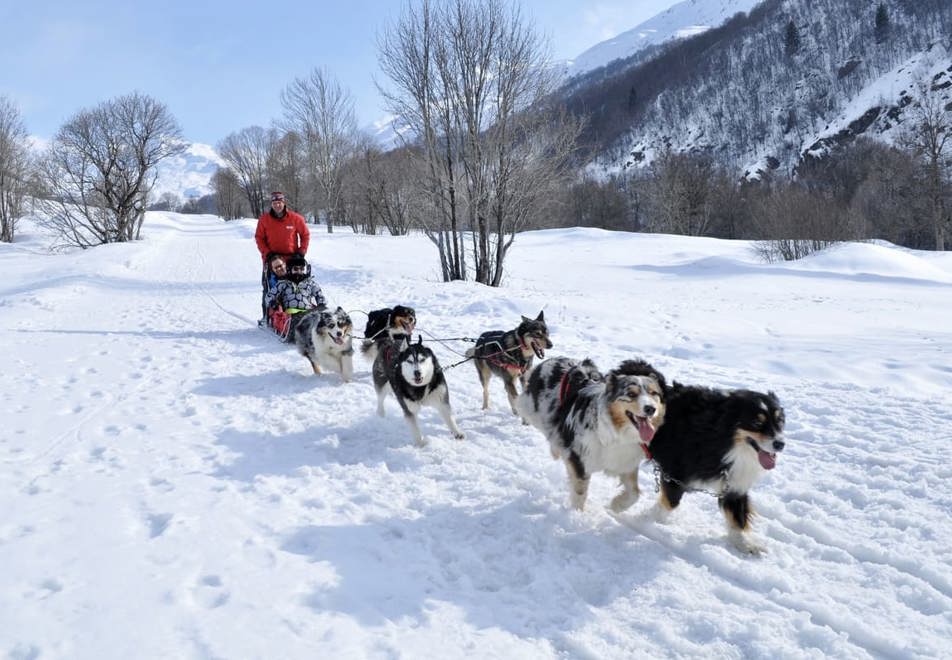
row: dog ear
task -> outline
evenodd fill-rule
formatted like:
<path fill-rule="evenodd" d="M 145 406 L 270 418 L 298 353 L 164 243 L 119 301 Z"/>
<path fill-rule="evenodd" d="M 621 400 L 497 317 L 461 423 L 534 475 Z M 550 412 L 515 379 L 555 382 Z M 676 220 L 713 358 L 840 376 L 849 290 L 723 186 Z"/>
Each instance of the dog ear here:
<path fill-rule="evenodd" d="M 531 322 L 531 319 L 523 315 L 521 315 L 521 319 L 523 323 L 526 323 Z"/>
<path fill-rule="evenodd" d="M 540 310 L 540 312 L 536 319 L 537 321 L 541 321 L 544 322 L 544 310 Z"/>
<path fill-rule="evenodd" d="M 422 334 L 420 334 L 419 336 L 418 334 L 418 339 L 417 343 L 418 345 L 422 345 Z"/>

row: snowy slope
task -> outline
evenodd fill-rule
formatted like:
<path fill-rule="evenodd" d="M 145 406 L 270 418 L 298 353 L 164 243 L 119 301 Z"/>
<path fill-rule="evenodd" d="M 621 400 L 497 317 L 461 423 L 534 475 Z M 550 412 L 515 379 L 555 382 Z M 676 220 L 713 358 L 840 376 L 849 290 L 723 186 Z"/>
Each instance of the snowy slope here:
<path fill-rule="evenodd" d="M 565 64 L 565 74 L 570 78 L 608 64 L 617 59 L 627 58 L 650 46 L 661 44 L 671 40 L 693 35 L 719 25 L 739 12 L 747 12 L 761 0 L 684 0 L 645 22 L 610 39 L 596 44 Z"/>
<path fill-rule="evenodd" d="M 496 290 L 469 282 L 439 283 L 434 248 L 426 238 L 314 234 L 310 254 L 326 294 L 363 324 L 362 311 L 399 302 L 415 305 L 426 337 L 450 338 L 510 327 L 544 307 L 558 355 L 591 356 L 603 369 L 638 355 L 681 382 L 775 390 L 786 407 L 788 449 L 751 495 L 759 513 L 754 530 L 770 549 L 762 559 L 742 557 L 728 544 L 714 498 L 690 493 L 668 525 L 654 522 L 652 468 L 641 469 L 642 500 L 621 517 L 604 510 L 618 484 L 596 474 L 585 513 L 569 511 L 565 475 L 539 434 L 509 415 L 500 381 L 493 382 L 491 411 L 481 411 L 478 378 L 468 363 L 446 371 L 464 441 L 453 440 L 433 410 L 421 418 L 430 445 L 416 449 L 392 397 L 378 419 L 368 365 L 358 358 L 356 380 L 344 386 L 335 375 L 314 377 L 305 360 L 254 326 L 260 292 L 253 220 L 224 223 L 212 217 L 149 213 L 142 241 L 50 256 L 42 236 L 26 225 L 16 244 L 0 246 L 0 333 L 6 362 L 0 386 L 0 566 L 0 654 L 13 658 L 941 658 L 952 638 L 952 434 L 952 255 L 901 250 L 887 244 L 845 245 L 796 264 L 763 265 L 745 242 L 572 229 L 522 234 L 512 247 L 507 285 Z M 457 361 L 468 343 L 431 343 L 445 366 Z"/>

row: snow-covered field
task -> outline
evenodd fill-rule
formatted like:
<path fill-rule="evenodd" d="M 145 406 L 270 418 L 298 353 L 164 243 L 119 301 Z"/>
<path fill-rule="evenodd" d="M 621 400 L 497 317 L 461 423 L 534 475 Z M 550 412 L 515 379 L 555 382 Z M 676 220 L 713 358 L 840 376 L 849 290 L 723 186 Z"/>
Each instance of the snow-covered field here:
<path fill-rule="evenodd" d="M 603 475 L 595 475 L 586 512 L 568 510 L 565 476 L 539 433 L 510 416 L 500 380 L 493 383 L 493 409 L 483 413 L 476 373 L 469 363 L 447 371 L 457 418 L 468 437 L 454 441 L 434 410 L 421 418 L 429 446 L 415 448 L 392 396 L 378 419 L 368 365 L 358 356 L 356 382 L 344 385 L 336 375 L 313 376 L 305 359 L 255 327 L 260 293 L 252 222 L 150 213 L 142 242 L 57 255 L 47 254 L 43 237 L 26 226 L 15 245 L 0 245 L 0 333 L 4 361 L 0 400 L 0 654 L 9 658 L 949 658 L 952 618 L 952 255 L 909 251 L 882 244 L 845 245 L 795 264 L 761 265 L 747 243 L 573 229 L 526 233 L 513 246 L 504 288 L 438 282 L 434 249 L 425 238 L 314 233 L 310 255 L 329 301 L 352 311 L 359 335 L 366 310 L 399 303 L 415 305 L 425 337 L 450 338 L 510 327 L 544 307 L 557 355 L 592 358 L 605 370 L 630 357 L 643 357 L 679 382 L 776 391 L 786 408 L 788 449 L 751 495 L 759 513 L 754 534 L 769 547 L 762 558 L 743 557 L 730 545 L 713 496 L 691 493 L 665 526 L 653 520 L 654 479 L 650 464 L 641 469 L 642 500 L 618 517 L 604 509 L 618 485 Z M 457 361 L 469 344 L 455 340 L 432 345 L 445 366 Z"/>

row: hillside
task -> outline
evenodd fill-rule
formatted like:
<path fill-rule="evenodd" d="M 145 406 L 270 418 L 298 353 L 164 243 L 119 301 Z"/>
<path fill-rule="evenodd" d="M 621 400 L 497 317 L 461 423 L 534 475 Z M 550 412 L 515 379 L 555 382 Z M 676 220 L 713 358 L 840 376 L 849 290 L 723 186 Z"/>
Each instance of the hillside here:
<path fill-rule="evenodd" d="M 585 140 L 589 156 L 601 169 L 612 171 L 649 162 L 660 149 L 706 153 L 748 175 L 773 169 L 790 172 L 806 153 L 845 144 L 863 133 L 889 140 L 913 94 L 923 87 L 946 103 L 952 100 L 945 77 L 950 70 L 949 37 L 952 32 L 952 4 L 938 0 L 915 2 L 884 0 L 886 21 L 877 27 L 877 4 L 856 0 L 766 0 L 750 10 L 696 36 L 671 43 L 629 63 L 624 60 L 575 80 L 566 91 L 567 104 L 574 112 L 591 117 Z"/>

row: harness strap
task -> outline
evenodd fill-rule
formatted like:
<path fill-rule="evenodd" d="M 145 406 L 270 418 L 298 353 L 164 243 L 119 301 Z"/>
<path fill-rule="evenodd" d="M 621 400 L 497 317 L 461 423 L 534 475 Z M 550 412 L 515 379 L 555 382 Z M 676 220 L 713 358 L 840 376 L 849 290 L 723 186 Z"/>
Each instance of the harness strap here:
<path fill-rule="evenodd" d="M 563 404 L 566 393 L 567 394 L 569 382 L 568 381 L 568 376 L 571 370 L 567 370 L 563 375 L 560 382 L 559 395 L 559 407 Z"/>
<path fill-rule="evenodd" d="M 485 360 L 498 367 L 506 369 L 518 369 L 520 374 L 524 374 L 528 367 L 528 360 L 522 355 L 522 350 L 525 345 L 520 338 L 520 345 L 507 349 L 504 348 L 497 338 L 480 343 L 477 339 L 475 350 L 475 357 Z M 494 344 L 501 349 L 497 352 L 484 355 L 479 354 L 480 349 L 492 344 Z M 505 356 L 503 360 L 495 359 L 498 356 Z M 514 351 L 520 351 L 514 355 Z"/>

